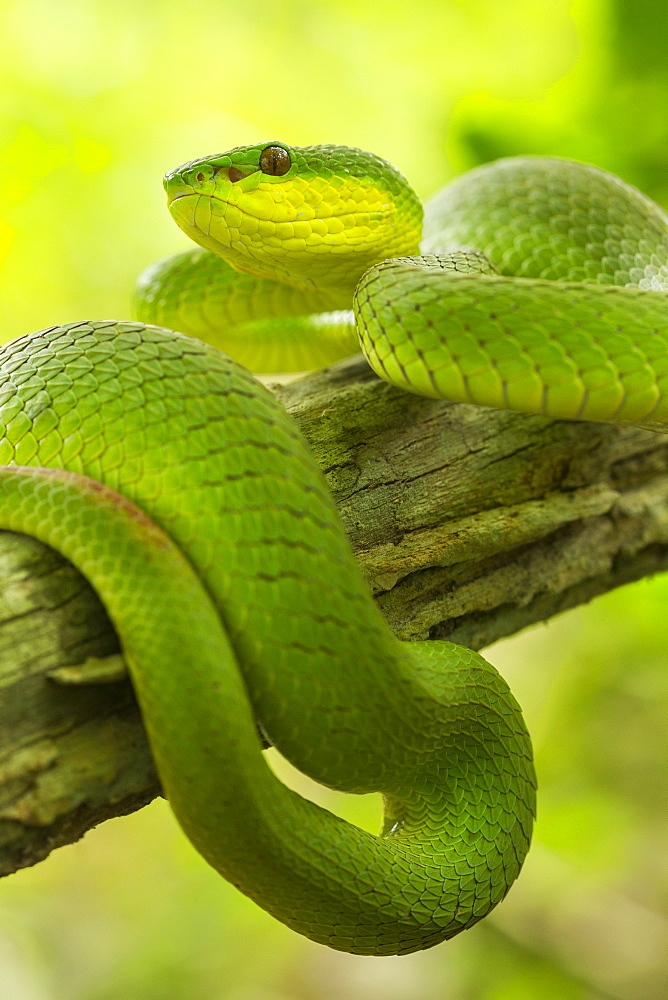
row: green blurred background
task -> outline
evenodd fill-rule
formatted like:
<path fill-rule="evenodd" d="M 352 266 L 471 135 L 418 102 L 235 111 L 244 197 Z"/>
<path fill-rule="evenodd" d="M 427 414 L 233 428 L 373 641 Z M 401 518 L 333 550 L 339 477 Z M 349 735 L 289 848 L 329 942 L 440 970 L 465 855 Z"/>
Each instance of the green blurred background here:
<path fill-rule="evenodd" d="M 612 170 L 668 206 L 668 21 L 664 0 L 383 0 L 235 0 L 0 0 L 0 340 L 47 325 L 85 318 L 127 318 L 134 276 L 149 262 L 187 244 L 165 211 L 160 178 L 165 171 L 189 158 L 272 137 L 297 144 L 339 142 L 372 149 L 397 163 L 424 197 L 460 171 L 498 156 L 527 152 L 572 156 Z M 230 888 L 202 863 L 174 825 L 163 802 L 104 826 L 38 866 L 0 883 L 0 999 L 5 1000 L 490 1000 L 663 1000 L 668 994 L 668 793 L 666 581 L 661 579 L 624 589 L 492 650 L 489 655 L 510 680 L 534 735 L 541 790 L 535 846 L 517 887 L 490 919 L 449 944 L 406 959 L 366 959 L 340 955 L 296 937 Z M 372 824 L 375 804 L 346 804 L 347 815 Z"/>

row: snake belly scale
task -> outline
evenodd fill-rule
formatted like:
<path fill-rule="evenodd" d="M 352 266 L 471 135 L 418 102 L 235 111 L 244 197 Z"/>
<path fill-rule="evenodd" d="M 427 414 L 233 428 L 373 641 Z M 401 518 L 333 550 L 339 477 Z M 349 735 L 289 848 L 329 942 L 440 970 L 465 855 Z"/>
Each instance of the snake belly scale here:
<path fill-rule="evenodd" d="M 366 589 L 326 487 L 298 431 L 273 397 L 218 346 L 256 368 L 319 365 L 354 351 L 352 303 L 363 348 L 378 373 L 411 391 L 568 417 L 662 422 L 665 412 L 667 218 L 657 206 L 607 174 L 564 161 L 518 160 L 485 167 L 447 189 L 431 212 L 420 259 L 421 205 L 399 173 L 378 157 L 339 147 L 294 148 L 267 142 L 196 161 L 166 176 L 173 218 L 204 248 L 156 265 L 139 281 L 139 322 L 93 322 L 54 327 L 7 344 L 0 353 L 0 526 L 41 538 L 71 559 L 98 591 L 120 636 L 165 792 L 184 831 L 211 865 L 280 920 L 318 942 L 359 954 L 401 954 L 430 946 L 472 925 L 501 900 L 518 874 L 529 845 L 536 796 L 530 744 L 519 708 L 504 682 L 481 656 L 448 643 L 399 643 L 389 632 Z M 287 759 L 314 779 L 342 791 L 383 793 L 386 819 L 379 837 L 360 830 L 283 787 L 263 761 L 257 722 Z M 592 204 L 603 255 L 567 225 Z M 532 204 L 520 221 L 522 189 Z"/>

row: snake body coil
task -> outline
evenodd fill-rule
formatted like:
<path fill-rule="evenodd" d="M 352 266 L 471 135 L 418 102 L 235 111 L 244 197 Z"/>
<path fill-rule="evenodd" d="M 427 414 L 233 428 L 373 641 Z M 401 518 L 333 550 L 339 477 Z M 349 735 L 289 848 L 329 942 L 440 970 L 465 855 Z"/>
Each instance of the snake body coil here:
<path fill-rule="evenodd" d="M 519 872 L 530 838 L 536 791 L 530 744 L 518 707 L 501 678 L 479 655 L 447 642 L 401 644 L 390 634 L 368 594 L 323 481 L 297 431 L 275 400 L 236 362 L 187 334 L 207 338 L 257 368 L 312 367 L 353 351 L 351 303 L 365 354 L 379 374 L 413 392 L 566 417 L 660 422 L 667 419 L 668 337 L 666 314 L 668 223 L 661 209 L 614 177 L 567 161 L 521 159 L 481 168 L 447 188 L 429 207 L 423 257 L 418 257 L 422 207 L 402 177 L 380 158 L 339 147 L 294 148 L 267 142 L 191 163 L 166 177 L 170 210 L 179 224 L 205 248 L 154 266 L 140 281 L 140 323 L 82 323 L 52 328 L 10 343 L 0 353 L 0 525 L 41 538 L 72 560 L 97 589 L 115 624 L 135 685 L 161 780 L 179 821 L 198 850 L 223 875 L 281 920 L 317 941 L 358 954 L 400 954 L 430 946 L 470 926 L 501 900 Z M 318 782 L 350 792 L 381 791 L 386 805 L 382 835 L 366 834 L 295 794 L 278 782 L 263 760 L 256 721 L 287 758 Z M 274 343 L 287 339 L 287 358 Z"/>

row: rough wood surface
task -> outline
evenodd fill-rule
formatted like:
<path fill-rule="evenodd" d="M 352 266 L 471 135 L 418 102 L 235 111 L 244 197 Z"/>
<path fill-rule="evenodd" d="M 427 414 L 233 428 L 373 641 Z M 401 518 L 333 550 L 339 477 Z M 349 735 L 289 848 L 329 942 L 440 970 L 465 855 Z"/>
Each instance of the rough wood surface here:
<path fill-rule="evenodd" d="M 401 638 L 448 638 L 476 649 L 629 581 L 668 567 L 668 437 L 637 428 L 562 422 L 434 401 L 406 395 L 377 380 L 360 358 L 275 389 L 299 423 L 327 477 L 356 552 L 390 626 Z M 0 875 L 37 862 L 59 844 L 70 842 L 103 819 L 136 809 L 160 792 L 129 683 L 75 684 L 56 671 L 96 656 L 111 663 L 119 648 L 103 610 L 83 579 L 57 555 L 23 535 L 0 534 Z"/>

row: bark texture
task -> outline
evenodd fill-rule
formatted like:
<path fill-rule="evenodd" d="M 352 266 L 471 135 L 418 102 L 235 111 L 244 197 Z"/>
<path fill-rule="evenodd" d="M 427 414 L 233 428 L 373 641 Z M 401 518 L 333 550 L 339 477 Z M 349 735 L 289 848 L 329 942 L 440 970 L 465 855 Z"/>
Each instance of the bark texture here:
<path fill-rule="evenodd" d="M 446 638 L 478 649 L 622 584 L 668 567 L 668 437 L 635 427 L 557 421 L 412 397 L 381 383 L 359 357 L 274 389 L 305 434 L 334 494 L 346 528 L 378 602 L 394 632 L 403 639 Z M 160 791 L 129 682 L 79 683 L 121 662 L 116 638 L 98 600 L 78 573 L 56 554 L 26 536 L 0 532 L 0 875 L 37 862 L 57 846 L 73 841 L 101 820 L 137 809 Z"/>

